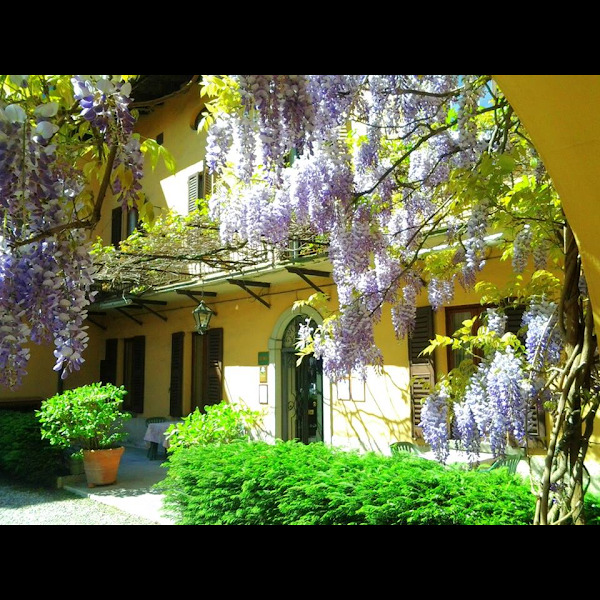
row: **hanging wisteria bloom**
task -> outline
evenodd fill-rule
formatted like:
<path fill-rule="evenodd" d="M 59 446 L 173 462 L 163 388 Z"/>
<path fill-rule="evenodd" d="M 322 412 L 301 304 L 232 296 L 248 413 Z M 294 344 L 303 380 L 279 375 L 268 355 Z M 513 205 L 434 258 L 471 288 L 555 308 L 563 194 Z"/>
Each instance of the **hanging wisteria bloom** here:
<path fill-rule="evenodd" d="M 527 385 L 527 381 L 524 375 L 522 362 L 509 346 L 504 352 L 496 352 L 487 371 L 486 384 L 486 391 L 490 408 L 490 420 L 488 434 L 493 455 L 499 456 L 504 454 L 508 437 L 512 435 L 519 444 L 525 440 L 527 410 L 530 399 L 530 390 Z"/>
<path fill-rule="evenodd" d="M 455 403 L 453 407 L 455 418 L 453 424 L 455 435 L 467 452 L 470 462 L 476 462 L 480 453 L 481 441 L 485 438 L 491 419 L 491 412 L 485 384 L 489 365 L 484 361 L 479 364 L 476 372 L 471 378 L 461 401 Z"/>
<path fill-rule="evenodd" d="M 21 91 L 2 89 L 14 103 L 0 101 L 0 350 L 0 383 L 14 389 L 23 381 L 29 356 L 28 342 L 55 344 L 55 369 L 64 377 L 81 366 L 88 339 L 85 325 L 94 273 L 90 252 L 89 235 L 76 225 L 84 210 L 80 197 L 85 190 L 86 180 L 79 163 L 81 147 L 79 135 L 85 136 L 90 127 L 96 128 L 98 139 L 116 147 L 114 167 L 122 165 L 121 172 L 131 172 L 130 184 L 122 186 L 118 177 L 113 180 L 115 194 L 120 194 L 124 206 L 131 205 L 140 190 L 141 168 L 139 143 L 132 137 L 134 120 L 128 109 L 131 85 L 100 76 L 74 76 L 71 80 L 73 95 L 79 107 L 79 122 L 75 109 L 67 119 L 64 108 L 52 93 L 56 89 L 45 79 L 61 76 L 11 76 L 11 80 L 18 83 Z M 34 85 L 46 85 L 47 93 L 39 96 Z M 76 132 L 62 130 L 72 124 Z"/>
<path fill-rule="evenodd" d="M 428 280 L 430 301 L 437 309 L 452 298 L 455 280 L 471 288 L 485 263 L 485 237 L 492 203 L 488 197 L 477 202 L 471 213 L 459 219 L 466 227 L 448 229 L 448 239 L 460 240 L 462 253 L 457 252 L 454 274 L 431 278 L 417 258 L 429 234 L 442 228 L 453 199 L 445 191 L 453 168 L 472 169 L 490 141 L 476 119 L 486 92 L 485 80 L 475 76 L 426 75 L 236 75 L 228 78 L 232 83 L 226 109 L 213 111 L 214 121 L 208 131 L 207 164 L 217 170 L 225 166 L 239 178 L 238 184 L 216 192 L 210 200 L 212 215 L 219 218 L 224 242 L 237 235 L 252 242 L 281 244 L 293 226 L 300 225 L 316 235 L 328 236 L 332 275 L 338 290 L 341 322 L 352 323 L 350 331 L 337 328 L 345 343 L 332 344 L 324 359 L 324 369 L 332 378 L 342 364 L 356 363 L 341 356 L 344 347 L 364 347 L 364 339 L 374 339 L 372 328 L 380 320 L 384 303 L 390 305 L 395 332 L 401 338 L 413 332 L 417 297 Z M 373 352 L 367 351 L 362 359 L 363 369 Z M 350 344 L 350 335 L 364 336 Z M 362 303 L 364 310 L 357 310 L 356 303 Z"/>
<path fill-rule="evenodd" d="M 496 352 L 479 364 L 477 371 L 471 378 L 462 398 L 453 404 L 454 418 L 453 425 L 456 436 L 468 454 L 470 462 L 474 462 L 479 455 L 482 441 L 488 442 L 494 457 L 504 456 L 510 437 L 520 443 L 525 440 L 527 411 L 532 399 L 532 389 L 524 373 L 524 366 L 522 360 L 516 356 L 512 348 L 508 346 L 505 350 Z M 443 449 L 449 430 L 447 410 L 442 408 L 442 402 L 448 402 L 448 394 L 442 385 L 439 391 L 427 398 L 423 410 L 427 407 L 426 417 L 422 417 L 423 436 L 438 456 L 443 456 Z"/>
<path fill-rule="evenodd" d="M 495 333 L 498 337 L 502 337 L 506 330 L 507 316 L 503 312 L 498 309 L 492 308 L 487 308 L 486 311 L 486 323 L 489 330 Z"/>
<path fill-rule="evenodd" d="M 444 463 L 449 456 L 449 424 L 448 419 L 449 393 L 446 385 L 441 385 L 436 391 L 426 398 L 421 409 L 421 418 L 420 427 L 422 427 L 424 438 L 431 448 L 435 455 L 437 460 Z"/>
<path fill-rule="evenodd" d="M 523 325 L 527 326 L 526 339 L 525 343 L 528 361 L 534 371 L 539 371 L 547 365 L 556 365 L 560 360 L 563 348 L 563 340 L 558 321 L 558 311 L 556 303 L 543 299 L 533 301 L 523 315 Z"/>

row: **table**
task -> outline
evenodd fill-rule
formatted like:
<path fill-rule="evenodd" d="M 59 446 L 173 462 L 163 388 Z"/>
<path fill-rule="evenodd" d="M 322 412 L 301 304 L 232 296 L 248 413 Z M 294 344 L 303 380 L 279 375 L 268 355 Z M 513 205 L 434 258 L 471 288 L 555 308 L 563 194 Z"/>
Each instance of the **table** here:
<path fill-rule="evenodd" d="M 148 456 L 151 460 L 155 460 L 157 457 L 158 444 L 165 448 L 169 448 L 169 440 L 165 436 L 166 430 L 172 425 L 179 421 L 164 421 L 166 422 L 153 423 L 149 423 L 144 437 L 144 441 L 150 444 Z"/>

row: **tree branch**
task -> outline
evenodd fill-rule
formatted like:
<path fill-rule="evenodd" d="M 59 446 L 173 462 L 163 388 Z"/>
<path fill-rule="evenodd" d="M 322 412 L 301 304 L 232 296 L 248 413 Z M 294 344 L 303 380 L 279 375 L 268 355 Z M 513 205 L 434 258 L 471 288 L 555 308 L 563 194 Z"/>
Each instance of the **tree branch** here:
<path fill-rule="evenodd" d="M 110 181 L 111 173 L 118 148 L 115 144 L 111 149 L 108 156 L 104 175 L 99 190 L 92 214 L 88 219 L 79 219 L 63 224 L 52 227 L 26 239 L 18 241 L 14 245 L 17 247 L 36 242 L 46 238 L 71 229 L 93 229 L 100 220 L 101 216 L 102 207 Z"/>

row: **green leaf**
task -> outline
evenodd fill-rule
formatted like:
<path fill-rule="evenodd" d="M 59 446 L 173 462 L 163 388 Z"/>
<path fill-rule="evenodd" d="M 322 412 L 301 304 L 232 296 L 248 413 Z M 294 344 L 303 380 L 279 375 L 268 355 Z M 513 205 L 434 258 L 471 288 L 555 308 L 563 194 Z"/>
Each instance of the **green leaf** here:
<path fill-rule="evenodd" d="M 149 159 L 152 170 L 155 170 L 158 160 L 158 156 L 160 145 L 153 139 L 146 139 L 141 145 L 141 150 L 145 155 Z"/>
<path fill-rule="evenodd" d="M 502 154 L 499 158 L 499 164 L 502 171 L 507 172 L 511 172 L 515 169 L 516 165 L 516 161 L 510 156 L 506 154 Z"/>
<path fill-rule="evenodd" d="M 486 177 L 492 172 L 493 168 L 492 161 L 489 155 L 486 152 L 482 158 L 480 166 L 480 171 L 482 176 Z"/>
<path fill-rule="evenodd" d="M 159 153 L 164 162 L 167 169 L 173 174 L 176 172 L 176 166 L 174 157 L 172 155 L 164 146 L 160 145 L 159 148 Z"/>

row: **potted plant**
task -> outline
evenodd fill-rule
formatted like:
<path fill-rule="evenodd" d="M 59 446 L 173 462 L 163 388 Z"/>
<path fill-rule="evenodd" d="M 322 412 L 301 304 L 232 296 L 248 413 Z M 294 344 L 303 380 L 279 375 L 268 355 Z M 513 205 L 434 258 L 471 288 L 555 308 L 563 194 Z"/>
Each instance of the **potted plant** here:
<path fill-rule="evenodd" d="M 131 414 L 122 412 L 121 408 L 126 391 L 123 387 L 117 387 L 111 384 L 94 383 L 63 392 L 44 401 L 36 414 L 40 422 L 42 438 L 49 440 L 50 444 L 65 448 L 76 446 L 83 450 L 83 462 L 88 486 L 107 485 L 115 482 L 124 447 L 118 444 L 127 436 L 124 426 L 125 421 L 131 418 Z"/>

